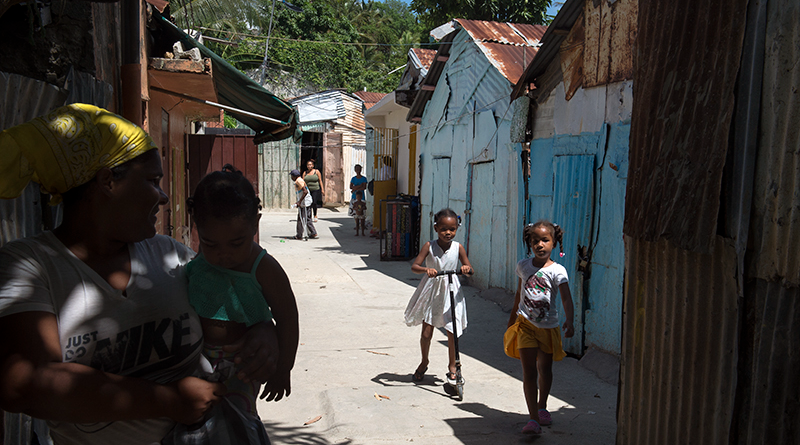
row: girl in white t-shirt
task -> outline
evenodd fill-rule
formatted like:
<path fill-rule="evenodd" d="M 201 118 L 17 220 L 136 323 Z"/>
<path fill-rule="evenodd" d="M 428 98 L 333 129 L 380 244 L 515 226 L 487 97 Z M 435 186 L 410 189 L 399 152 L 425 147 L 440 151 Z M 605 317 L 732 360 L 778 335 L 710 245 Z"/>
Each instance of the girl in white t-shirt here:
<path fill-rule="evenodd" d="M 547 400 L 553 380 L 552 369 L 553 360 L 561 361 L 566 355 L 562 347 L 561 334 L 558 324 L 558 314 L 554 299 L 560 293 L 566 317 L 563 327 L 565 338 L 573 337 L 573 306 L 566 269 L 551 259 L 551 253 L 556 244 L 562 244 L 563 232 L 559 226 L 544 220 L 525 226 L 523 237 L 529 254 L 533 252 L 533 257 L 520 260 L 515 268 L 519 279 L 514 306 L 517 310 L 511 313 L 504 339 L 506 354 L 521 360 L 523 371 L 523 387 L 530 419 L 521 432 L 532 434 L 542 434 L 541 425 L 549 425 L 553 422 L 547 409 Z"/>

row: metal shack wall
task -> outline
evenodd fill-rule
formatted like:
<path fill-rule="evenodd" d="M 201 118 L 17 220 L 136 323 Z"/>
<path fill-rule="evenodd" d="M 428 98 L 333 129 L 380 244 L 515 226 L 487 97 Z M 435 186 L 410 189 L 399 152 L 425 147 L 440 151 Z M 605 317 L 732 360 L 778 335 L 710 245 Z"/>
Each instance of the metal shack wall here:
<path fill-rule="evenodd" d="M 349 196 L 349 180 L 354 174 L 354 167 L 357 163 L 364 167 L 367 159 L 366 152 L 366 142 L 365 123 L 363 109 L 363 103 L 361 100 L 342 92 L 338 92 L 341 101 L 345 111 L 345 115 L 333 121 L 334 125 L 334 131 L 342 134 L 342 167 L 345 174 L 345 180 L 341 192 L 343 196 Z M 364 174 L 368 171 L 364 169 Z"/>
<path fill-rule="evenodd" d="M 770 0 L 765 8 L 757 8 L 762 2 L 751 6 L 747 14 L 762 18 L 760 33 L 763 37 L 763 83 L 756 93 L 761 92 L 760 130 L 755 162 L 755 180 L 753 184 L 751 221 L 745 260 L 745 277 L 739 369 L 739 383 L 737 389 L 737 415 L 732 426 L 737 444 L 752 445 L 769 443 L 800 444 L 800 381 L 797 377 L 800 366 L 800 286 L 800 181 L 800 127 L 796 124 L 800 112 L 800 4 L 793 0 Z"/>
<path fill-rule="evenodd" d="M 472 282 L 480 288 L 499 287 L 514 290 L 516 285 L 513 267 L 521 229 L 516 213 L 517 199 L 516 178 L 519 167 L 519 156 L 510 140 L 512 114 L 510 108 L 511 85 L 477 48 L 467 33 L 462 30 L 456 36 L 443 72 L 422 116 L 420 132 L 422 226 L 421 231 L 421 243 L 433 239 L 432 217 L 441 207 L 449 206 L 464 219 L 455 239 L 467 247 L 470 260 L 476 271 Z M 448 165 L 449 177 L 440 168 Z"/>
<path fill-rule="evenodd" d="M 720 237 L 715 238 L 712 252 L 707 254 L 695 253 L 678 248 L 669 241 L 648 242 L 626 236 L 626 272 L 623 339 L 618 410 L 617 444 L 673 445 L 677 443 L 728 444 L 733 415 L 737 360 L 738 306 L 735 247 L 731 241 Z M 681 417 L 681 427 L 676 429 L 674 420 Z"/>
<path fill-rule="evenodd" d="M 290 138 L 262 144 L 258 145 L 258 178 L 260 186 L 260 198 L 264 209 L 290 209 L 292 203 L 296 202 L 295 190 L 289 174 L 292 169 L 296 169 L 300 162 L 300 145 Z"/>
<path fill-rule="evenodd" d="M 774 267 L 766 280 L 758 279 L 737 283 L 738 276 L 753 277 L 753 261 L 770 269 L 770 259 L 796 257 L 798 248 L 790 233 L 797 230 L 797 220 L 779 218 L 796 210 L 797 145 L 790 143 L 793 126 L 771 124 L 792 118 L 791 105 L 797 98 L 797 41 L 790 30 L 798 25 L 797 5 L 782 1 L 770 2 L 770 19 L 782 23 L 784 30 L 766 38 L 767 59 L 762 87 L 758 78 L 755 90 L 763 93 L 759 147 L 752 197 L 732 165 L 742 160 L 742 147 L 729 143 L 729 134 L 747 130 L 738 121 L 731 125 L 734 106 L 745 108 L 751 98 L 742 93 L 734 103 L 735 78 L 751 79 L 755 56 L 742 59 L 743 39 L 755 40 L 744 32 L 745 18 L 752 20 L 746 1 L 697 3 L 674 1 L 642 2 L 635 68 L 637 83 L 631 140 L 631 162 L 626 213 L 626 276 L 617 443 L 672 444 L 689 440 L 693 443 L 797 443 L 798 405 L 797 366 L 798 328 L 797 287 L 778 284 L 795 271 Z M 717 234 L 738 217 L 752 216 L 752 225 L 743 240 L 722 238 Z M 719 203 L 731 204 L 736 198 L 754 209 L 750 214 L 729 214 Z M 744 270 L 738 269 L 736 243 L 748 246 Z M 676 416 L 685 419 L 680 429 L 673 428 Z M 775 70 L 768 75 L 771 51 Z M 723 165 L 734 178 L 724 180 Z"/>

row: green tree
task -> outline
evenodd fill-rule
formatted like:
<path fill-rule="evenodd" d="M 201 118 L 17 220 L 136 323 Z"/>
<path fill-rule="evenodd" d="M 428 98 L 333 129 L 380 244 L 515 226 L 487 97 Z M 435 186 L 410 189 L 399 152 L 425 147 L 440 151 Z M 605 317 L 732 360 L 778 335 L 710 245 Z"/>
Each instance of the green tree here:
<path fill-rule="evenodd" d="M 220 3 L 220 7 L 206 11 L 215 0 L 202 0 L 188 1 L 176 0 L 177 8 L 173 14 L 183 28 L 211 28 L 219 31 L 215 34 L 207 29 L 203 33 L 234 42 L 236 46 L 208 42 L 208 47 L 243 71 L 254 70 L 261 65 L 267 45 L 267 35 L 270 34 L 267 77 L 272 83 L 286 81 L 287 75 L 303 84 L 313 84 L 317 89 L 344 88 L 350 91 L 363 90 L 389 92 L 397 86 L 402 71 L 387 74 L 406 63 L 407 52 L 418 36 L 423 35 L 421 26 L 408 6 L 400 0 L 370 1 L 334 0 L 293 0 L 292 4 L 303 9 L 302 13 L 286 8 L 280 1 L 276 2 L 271 34 L 268 29 L 273 0 L 259 0 L 242 4 L 240 0 Z"/>
<path fill-rule="evenodd" d="M 455 18 L 478 20 L 533 24 L 546 24 L 546 11 L 552 0 L 416 0 L 412 0 L 411 9 L 417 13 L 421 23 L 430 29 L 437 27 Z"/>

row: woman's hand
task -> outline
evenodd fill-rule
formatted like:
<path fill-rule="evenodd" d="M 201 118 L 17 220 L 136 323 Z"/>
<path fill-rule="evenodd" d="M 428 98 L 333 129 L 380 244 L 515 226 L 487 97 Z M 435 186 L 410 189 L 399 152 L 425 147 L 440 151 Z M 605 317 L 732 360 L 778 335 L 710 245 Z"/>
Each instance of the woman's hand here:
<path fill-rule="evenodd" d="M 270 322 L 263 322 L 252 326 L 243 337 L 233 344 L 223 346 L 224 352 L 235 353 L 234 361 L 239 367 L 238 378 L 246 383 L 253 381 L 261 383 L 267 382 L 276 371 L 279 354 L 278 338 L 275 326 Z"/>
<path fill-rule="evenodd" d="M 468 276 L 473 274 L 473 270 L 471 267 L 466 265 L 462 265 L 461 268 L 461 273 L 464 275 L 468 275 Z"/>
<path fill-rule="evenodd" d="M 436 269 L 431 268 L 427 268 L 426 271 L 427 276 L 431 278 L 432 278 L 436 277 L 438 272 L 437 273 Z"/>
<path fill-rule="evenodd" d="M 175 397 L 172 404 L 174 406 L 169 410 L 171 418 L 177 422 L 189 425 L 202 421 L 205 415 L 213 406 L 227 391 L 225 385 L 218 383 L 214 383 L 193 377 L 186 377 L 168 385 L 175 393 Z"/>

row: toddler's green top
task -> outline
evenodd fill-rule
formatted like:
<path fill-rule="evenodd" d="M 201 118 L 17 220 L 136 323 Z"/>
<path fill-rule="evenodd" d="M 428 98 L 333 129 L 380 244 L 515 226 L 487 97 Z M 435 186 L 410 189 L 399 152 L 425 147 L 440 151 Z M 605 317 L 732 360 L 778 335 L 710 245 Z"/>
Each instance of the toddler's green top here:
<path fill-rule="evenodd" d="M 263 295 L 262 288 L 256 279 L 255 272 L 266 251 L 262 250 L 256 260 L 250 273 L 236 271 L 215 266 L 208 263 L 202 253 L 197 255 L 186 267 L 186 271 L 189 282 L 188 289 L 190 303 L 200 317 L 217 320 L 239 322 L 250 326 L 254 324 L 272 319 L 271 311 Z"/>

